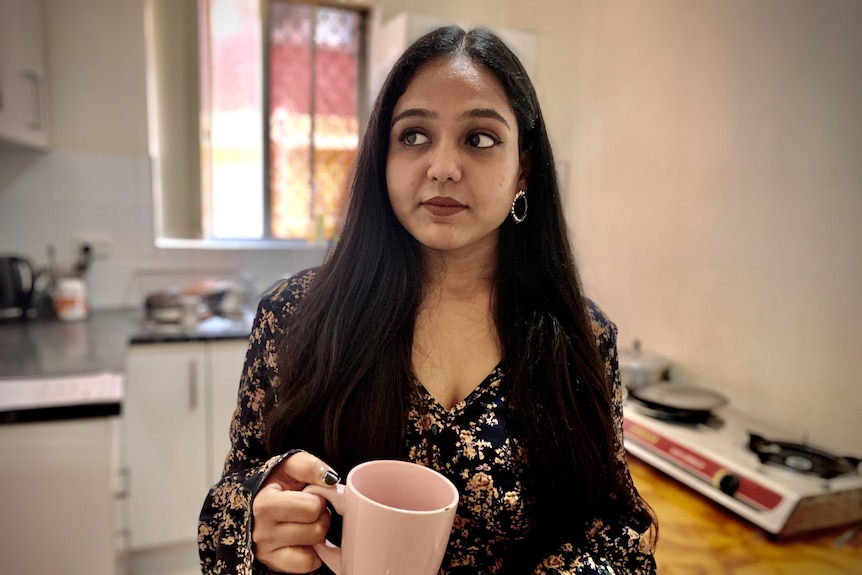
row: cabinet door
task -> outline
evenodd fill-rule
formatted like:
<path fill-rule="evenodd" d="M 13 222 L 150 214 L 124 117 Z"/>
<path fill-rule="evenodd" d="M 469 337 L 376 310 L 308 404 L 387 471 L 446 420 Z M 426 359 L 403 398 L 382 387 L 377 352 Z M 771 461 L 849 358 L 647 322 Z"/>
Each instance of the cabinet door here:
<path fill-rule="evenodd" d="M 208 477 L 207 406 L 205 382 L 206 360 L 205 345 L 200 343 L 157 344 L 131 345 L 127 358 L 127 390 L 124 411 L 126 459 L 129 470 L 129 515 L 131 548 L 138 549 L 187 541 L 196 539 L 198 516 L 210 482 Z"/>
<path fill-rule="evenodd" d="M 209 350 L 211 375 L 210 379 L 211 399 L 211 416 L 209 433 L 211 450 L 209 470 L 211 484 L 217 482 L 221 475 L 225 459 L 230 447 L 229 429 L 233 413 L 237 405 L 237 394 L 247 346 L 246 340 L 222 340 L 209 343 Z"/>
<path fill-rule="evenodd" d="M 48 143 L 47 116 L 47 94 L 43 40 L 42 9 L 41 0 L 0 0 L 0 139 L 20 145 L 36 148 L 46 148 Z"/>
<path fill-rule="evenodd" d="M 112 453 L 116 433 L 114 417 L 94 418 L 0 425 L 0 507 L 3 520 L 0 524 L 0 572 L 11 575 L 61 574 L 116 575 L 114 539 L 112 477 L 116 471 Z"/>

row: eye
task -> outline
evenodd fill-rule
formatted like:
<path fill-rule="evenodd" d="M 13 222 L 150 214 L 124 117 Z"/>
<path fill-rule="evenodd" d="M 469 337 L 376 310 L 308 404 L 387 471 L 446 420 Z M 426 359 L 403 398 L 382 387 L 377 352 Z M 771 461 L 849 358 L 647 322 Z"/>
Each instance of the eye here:
<path fill-rule="evenodd" d="M 492 136 L 484 133 L 474 133 L 467 137 L 467 144 L 472 147 L 481 148 L 488 148 L 500 143 L 500 141 Z"/>
<path fill-rule="evenodd" d="M 417 146 L 429 142 L 429 138 L 423 134 L 419 132 L 415 131 L 406 131 L 400 138 L 401 142 L 408 146 Z"/>

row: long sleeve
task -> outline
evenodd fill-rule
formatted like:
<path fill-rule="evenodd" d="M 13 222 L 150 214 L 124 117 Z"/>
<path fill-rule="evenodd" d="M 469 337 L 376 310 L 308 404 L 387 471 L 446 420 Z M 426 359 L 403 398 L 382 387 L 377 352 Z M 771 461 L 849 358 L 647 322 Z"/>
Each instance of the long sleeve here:
<path fill-rule="evenodd" d="M 654 575 L 656 568 L 653 553 L 653 541 L 649 526 L 628 525 L 624 519 L 614 524 L 606 524 L 600 521 L 595 522 L 589 534 L 588 549 L 578 548 L 566 543 L 534 569 L 533 575 Z M 632 493 L 636 492 L 626 461 L 622 426 L 623 394 L 618 362 L 616 337 L 618 328 L 591 302 L 587 303 L 597 341 L 605 363 L 606 375 L 612 386 L 613 412 L 615 439 L 615 457 L 624 470 L 625 482 Z"/>
<path fill-rule="evenodd" d="M 277 383 L 276 345 L 283 328 L 280 321 L 292 312 L 295 302 L 304 292 L 313 277 L 313 273 L 302 273 L 277 284 L 261 299 L 249 339 L 249 344 L 239 385 L 238 398 L 230 429 L 231 447 L 226 459 L 222 478 L 208 493 L 201 511 L 198 532 L 198 544 L 202 573 L 206 575 L 258 575 L 270 572 L 267 568 L 254 560 L 251 532 L 252 520 L 252 500 L 269 472 L 291 452 L 269 458 L 263 442 L 263 413 L 264 399 L 268 390 Z"/>

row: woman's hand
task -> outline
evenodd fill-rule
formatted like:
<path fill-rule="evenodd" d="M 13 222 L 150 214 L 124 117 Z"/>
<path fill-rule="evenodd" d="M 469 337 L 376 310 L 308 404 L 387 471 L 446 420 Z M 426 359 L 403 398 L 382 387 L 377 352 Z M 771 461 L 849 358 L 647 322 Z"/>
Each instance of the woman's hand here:
<path fill-rule="evenodd" d="M 321 460 L 306 452 L 297 452 L 278 464 L 270 473 L 253 500 L 252 510 L 254 519 L 252 536 L 256 559 L 274 571 L 285 573 L 309 573 L 323 564 L 311 545 L 323 542 L 330 523 L 330 516 L 322 497 L 301 491 L 307 484 L 334 485 L 339 477 Z"/>

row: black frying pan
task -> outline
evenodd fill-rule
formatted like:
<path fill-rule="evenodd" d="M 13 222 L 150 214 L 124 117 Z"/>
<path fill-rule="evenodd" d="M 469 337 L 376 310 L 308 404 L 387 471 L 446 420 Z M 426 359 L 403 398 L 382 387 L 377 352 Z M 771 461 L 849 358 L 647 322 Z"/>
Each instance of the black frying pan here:
<path fill-rule="evenodd" d="M 663 419 L 691 422 L 697 422 L 706 421 L 713 410 L 729 403 L 726 397 L 714 391 L 696 386 L 666 381 L 662 381 L 628 388 L 629 397 L 646 410 L 648 414 Z"/>

